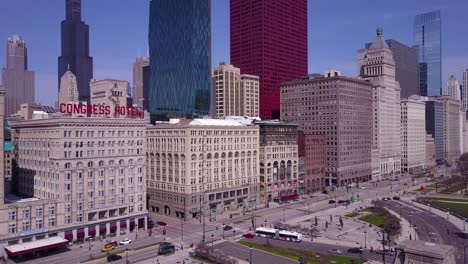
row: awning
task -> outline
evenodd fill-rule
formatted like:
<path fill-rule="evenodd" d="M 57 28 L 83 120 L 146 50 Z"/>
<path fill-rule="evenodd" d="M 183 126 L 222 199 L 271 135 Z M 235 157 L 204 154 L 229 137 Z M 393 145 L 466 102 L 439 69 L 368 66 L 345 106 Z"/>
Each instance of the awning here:
<path fill-rule="evenodd" d="M 49 249 L 65 246 L 69 243 L 69 241 L 58 236 L 53 236 L 55 237 L 50 237 L 45 239 L 41 239 L 29 242 L 12 245 L 5 247 L 5 250 L 10 257 L 13 257 L 26 254 Z"/>

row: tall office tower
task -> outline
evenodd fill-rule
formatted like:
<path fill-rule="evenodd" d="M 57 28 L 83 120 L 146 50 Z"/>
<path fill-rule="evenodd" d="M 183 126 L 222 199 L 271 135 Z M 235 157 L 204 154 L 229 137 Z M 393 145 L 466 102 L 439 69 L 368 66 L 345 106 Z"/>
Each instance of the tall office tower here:
<path fill-rule="evenodd" d="M 230 0 L 230 61 L 235 67 L 239 67 L 242 73 L 252 74 L 260 77 L 260 118 L 265 119 L 278 119 L 280 115 L 280 84 L 307 75 L 308 71 L 307 30 L 307 0 L 279 0 L 275 1 L 267 0 Z"/>
<path fill-rule="evenodd" d="M 281 91 L 281 120 L 299 124 L 302 131 L 309 135 L 320 135 L 325 137 L 326 157 L 326 168 L 325 173 L 327 185 L 344 186 L 353 183 L 357 183 L 371 180 L 372 175 L 371 158 L 372 134 L 372 89 L 373 85 L 368 82 L 357 79 L 340 76 L 338 72 L 326 72 L 324 76 L 311 76 L 282 84 Z"/>
<path fill-rule="evenodd" d="M 440 164 L 444 159 L 444 151 L 445 147 L 444 136 L 444 105 L 440 102 L 432 99 L 426 102 L 426 132 L 431 135 L 434 139 L 435 149 L 435 160 Z"/>
<path fill-rule="evenodd" d="M 442 47 L 441 32 L 441 15 L 440 10 L 417 15 L 414 21 L 414 37 L 415 45 L 419 46 L 419 87 L 420 95 L 425 96 L 437 96 L 442 95 L 442 52 L 441 45 Z"/>
<path fill-rule="evenodd" d="M 148 101 L 148 88 L 147 83 L 144 82 L 144 67 L 149 66 L 149 57 L 137 57 L 137 58 L 133 65 L 133 103 L 143 110 L 148 110 L 143 106 L 147 106 L 146 101 Z"/>
<path fill-rule="evenodd" d="M 76 77 L 71 71 L 68 71 L 62 76 L 61 81 L 61 89 L 59 93 L 59 106 L 63 104 L 74 103 L 78 103 L 79 101 L 79 96 Z"/>
<path fill-rule="evenodd" d="M 21 104 L 26 103 L 33 103 L 35 99 L 34 78 L 34 72 L 28 70 L 27 50 L 27 46 L 23 39 L 19 35 L 15 35 L 7 40 L 7 57 L 6 68 L 3 68 L 2 75 L 3 84 L 6 94 L 5 102 L 6 100 L 5 117 L 15 113 L 19 110 Z"/>
<path fill-rule="evenodd" d="M 151 0 L 150 5 L 149 32 L 149 43 L 151 74 L 149 95 L 150 100 L 149 110 L 152 120 L 167 120 L 173 117 L 201 116 L 210 114 L 211 96 L 212 91 L 211 84 L 211 0 L 188 1 L 184 0 Z"/>
<path fill-rule="evenodd" d="M 463 110 L 466 112 L 468 109 L 468 68 L 463 71 L 462 87 L 461 91 L 462 99 Z"/>
<path fill-rule="evenodd" d="M 426 137 L 427 137 L 425 125 L 426 122 L 425 117 L 425 103 L 420 101 L 407 99 L 408 100 L 401 100 L 401 148 L 402 154 L 401 156 L 402 160 L 401 164 L 402 172 L 408 172 L 411 174 L 415 174 L 423 172 L 426 162 L 426 157 L 425 153 L 426 147 Z"/>
<path fill-rule="evenodd" d="M 448 79 L 444 93 L 444 95 L 448 96 L 454 99 L 455 100 L 461 101 L 461 97 L 460 92 L 461 94 L 460 87 L 458 80 L 452 75 Z"/>
<path fill-rule="evenodd" d="M 461 126 L 460 117 L 461 116 L 460 111 L 460 101 L 456 100 L 449 96 L 442 96 L 435 99 L 443 104 L 443 129 L 444 151 L 444 158 L 446 162 L 453 165 L 457 160 L 461 154 L 461 149 L 463 146 L 461 135 L 463 130 Z"/>
<path fill-rule="evenodd" d="M 397 82 L 399 82 L 401 90 L 400 98 L 407 98 L 412 95 L 419 95 L 418 72 L 418 47 L 416 46 L 410 47 L 395 40 L 391 39 L 385 41 L 392 52 L 395 63 L 395 77 Z M 373 43 L 367 43 L 365 48 L 369 48 Z"/>
<path fill-rule="evenodd" d="M 226 116 L 242 116 L 259 117 L 259 77 L 254 75 L 240 74 L 240 68 L 235 67 L 232 65 L 227 65 L 222 63 L 217 67 L 215 67 L 213 74 L 213 83 L 215 90 L 215 113 L 217 117 Z"/>
<path fill-rule="evenodd" d="M 400 124 L 401 119 L 400 98 L 400 86 L 395 77 L 395 63 L 392 52 L 385 41 L 383 35 L 383 30 L 379 27 L 376 32 L 376 37 L 373 43 L 368 49 L 362 49 L 358 51 L 360 76 L 362 79 L 370 81 L 374 85 L 372 93 L 373 103 L 373 117 L 374 123 L 373 125 L 372 148 L 373 178 L 386 177 L 393 177 L 400 174 L 401 167 Z"/>
<path fill-rule="evenodd" d="M 81 20 L 81 0 L 66 0 L 66 19 L 61 22 L 61 56 L 58 57 L 58 86 L 60 92 L 61 78 L 68 69 L 76 76 L 80 102 L 81 100 L 89 103 L 90 91 L 89 83 L 93 76 L 93 58 L 89 56 L 89 26 Z"/>
<path fill-rule="evenodd" d="M 5 108 L 5 90 L 0 85 L 0 144 L 0 153 L 4 153 L 4 145 L 5 137 L 4 130 Z M 4 203 L 5 189 L 4 183 L 5 185 L 5 168 L 4 166 L 0 166 L 0 205 L 1 207 Z M 3 165 L 5 161 L 4 162 L 5 157 L 4 155 L 0 155 L 0 164 Z"/>

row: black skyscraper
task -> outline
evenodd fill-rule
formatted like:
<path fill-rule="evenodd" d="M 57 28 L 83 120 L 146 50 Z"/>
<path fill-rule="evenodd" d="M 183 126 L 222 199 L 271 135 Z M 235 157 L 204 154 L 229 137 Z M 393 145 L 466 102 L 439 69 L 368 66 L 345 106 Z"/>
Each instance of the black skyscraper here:
<path fill-rule="evenodd" d="M 81 0 L 66 0 L 66 19 L 61 24 L 61 55 L 58 59 L 58 78 L 59 92 L 60 90 L 60 79 L 69 67 L 70 71 L 76 76 L 80 102 L 81 101 L 85 101 L 89 102 L 90 92 L 90 87 L 89 83 L 93 76 L 93 58 L 89 56 L 89 26 L 81 20 Z"/>

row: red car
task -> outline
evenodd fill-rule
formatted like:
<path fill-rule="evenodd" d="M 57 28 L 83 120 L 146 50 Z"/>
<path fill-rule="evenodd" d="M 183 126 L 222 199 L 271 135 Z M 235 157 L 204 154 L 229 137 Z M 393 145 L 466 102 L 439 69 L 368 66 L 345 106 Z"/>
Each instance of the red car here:
<path fill-rule="evenodd" d="M 164 226 L 162 227 L 167 226 L 167 223 L 166 223 L 162 221 L 157 221 L 157 224 L 160 226 Z"/>
<path fill-rule="evenodd" d="M 256 236 L 250 233 L 245 233 L 247 234 L 243 234 L 242 237 L 247 239 L 251 239 L 255 237 Z"/>

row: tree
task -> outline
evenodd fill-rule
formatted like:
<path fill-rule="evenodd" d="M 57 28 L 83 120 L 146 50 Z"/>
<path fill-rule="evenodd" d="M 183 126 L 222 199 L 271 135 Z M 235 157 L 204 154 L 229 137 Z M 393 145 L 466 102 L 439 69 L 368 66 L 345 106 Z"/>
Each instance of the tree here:
<path fill-rule="evenodd" d="M 342 229 L 343 229 L 344 223 L 342 218 L 340 215 L 339 221 L 341 228 Z"/>
<path fill-rule="evenodd" d="M 461 182 L 463 185 L 465 190 L 466 190 L 468 182 L 468 152 L 461 154 L 459 161 L 459 166 L 461 174 Z"/>

